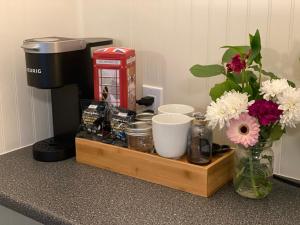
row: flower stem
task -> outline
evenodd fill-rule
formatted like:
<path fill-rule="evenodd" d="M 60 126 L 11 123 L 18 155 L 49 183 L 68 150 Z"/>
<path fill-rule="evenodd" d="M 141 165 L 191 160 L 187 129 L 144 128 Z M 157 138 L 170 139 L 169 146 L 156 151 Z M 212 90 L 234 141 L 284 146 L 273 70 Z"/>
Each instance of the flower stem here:
<path fill-rule="evenodd" d="M 245 73 L 244 69 L 241 74 L 242 78 L 241 76 L 242 80 L 242 89 L 244 89 L 245 81 L 244 71 Z"/>
<path fill-rule="evenodd" d="M 243 175 L 246 168 L 244 165 L 243 168 L 240 170 L 238 172 L 235 176 L 235 186 L 238 187 L 239 187 L 242 182 L 242 180 L 246 177 L 244 176 Z"/>
<path fill-rule="evenodd" d="M 254 170 L 253 167 L 253 159 L 252 161 L 253 157 L 252 152 L 250 149 L 251 153 L 251 154 L 249 158 L 250 176 L 252 186 L 256 196 L 258 197 L 259 195 L 259 193 L 257 189 L 255 180 L 253 170 Z"/>
<path fill-rule="evenodd" d="M 237 173 L 236 177 L 239 178 L 243 173 L 245 169 L 245 166 Z"/>
<path fill-rule="evenodd" d="M 261 75 L 262 65 L 259 65 L 259 87 L 261 87 Z"/>

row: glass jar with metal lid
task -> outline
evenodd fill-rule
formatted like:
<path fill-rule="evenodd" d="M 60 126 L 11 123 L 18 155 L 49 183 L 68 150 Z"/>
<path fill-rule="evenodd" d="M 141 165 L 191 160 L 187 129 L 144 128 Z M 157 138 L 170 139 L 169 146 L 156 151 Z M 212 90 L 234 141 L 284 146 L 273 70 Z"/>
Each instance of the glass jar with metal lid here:
<path fill-rule="evenodd" d="M 140 113 L 136 115 L 135 119 L 138 121 L 146 122 L 152 124 L 152 118 L 154 115 L 154 113 L 148 112 L 142 112 L 144 113 Z"/>
<path fill-rule="evenodd" d="M 153 146 L 152 129 L 152 125 L 146 122 L 132 122 L 134 123 L 130 123 L 126 130 L 127 136 L 128 148 L 144 152 L 153 152 Z"/>
<path fill-rule="evenodd" d="M 205 121 L 205 117 L 203 113 L 198 112 L 193 114 L 194 119 L 192 124 L 191 131 L 189 137 L 187 154 L 187 158 L 190 163 L 198 164 L 200 165 L 207 164 L 211 162 L 212 154 L 212 131 L 207 125 L 207 121 Z"/>

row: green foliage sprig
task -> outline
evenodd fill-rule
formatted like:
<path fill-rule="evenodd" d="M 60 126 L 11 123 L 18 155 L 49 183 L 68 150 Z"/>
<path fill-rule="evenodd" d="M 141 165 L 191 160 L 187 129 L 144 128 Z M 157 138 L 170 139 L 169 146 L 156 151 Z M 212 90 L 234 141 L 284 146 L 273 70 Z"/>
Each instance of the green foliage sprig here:
<path fill-rule="evenodd" d="M 254 35 L 249 34 L 250 46 L 226 46 L 220 47 L 226 49 L 222 57 L 222 64 L 202 65 L 198 64 L 194 65 L 190 68 L 190 72 L 197 77 L 211 77 L 219 75 L 224 75 L 226 80 L 221 83 L 217 84 L 210 90 L 210 96 L 214 102 L 215 100 L 221 96 L 227 91 L 234 90 L 245 93 L 246 91 L 249 96 L 249 100 L 261 99 L 263 97 L 259 94 L 259 90 L 262 80 L 262 76 L 266 76 L 272 79 L 279 79 L 279 77 L 273 73 L 266 71 L 262 69 L 262 65 L 261 44 L 261 40 L 259 30 L 256 30 Z M 238 73 L 234 71 L 228 69 L 228 65 L 232 59 L 235 55 L 239 55 L 241 60 L 245 61 L 245 67 Z M 295 87 L 295 83 L 288 81 L 291 87 Z"/>

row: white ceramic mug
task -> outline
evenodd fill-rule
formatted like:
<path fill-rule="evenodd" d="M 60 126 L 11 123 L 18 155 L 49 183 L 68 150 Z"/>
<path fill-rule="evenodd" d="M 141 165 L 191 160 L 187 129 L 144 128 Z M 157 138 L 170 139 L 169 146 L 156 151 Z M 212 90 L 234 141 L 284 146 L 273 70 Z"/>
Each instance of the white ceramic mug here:
<path fill-rule="evenodd" d="M 187 145 L 187 140 L 188 134 L 191 124 L 191 117 L 181 114 L 177 114 L 161 114 L 157 115 L 152 118 L 152 124 L 153 138 L 154 144 L 156 151 L 160 156 L 168 158 L 175 158 L 173 159 L 179 158 L 185 154 Z"/>
<path fill-rule="evenodd" d="M 183 114 L 188 116 L 192 116 L 193 112 L 195 111 L 193 107 L 188 105 L 178 104 L 167 104 L 158 107 L 158 112 L 159 114 L 170 113 L 176 113 Z"/>

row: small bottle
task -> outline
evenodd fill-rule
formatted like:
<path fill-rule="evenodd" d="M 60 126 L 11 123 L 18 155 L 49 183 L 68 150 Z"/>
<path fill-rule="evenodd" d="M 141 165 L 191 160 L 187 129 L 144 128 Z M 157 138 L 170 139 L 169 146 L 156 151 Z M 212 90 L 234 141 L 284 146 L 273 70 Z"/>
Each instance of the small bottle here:
<path fill-rule="evenodd" d="M 194 118 L 189 137 L 189 143 L 187 153 L 187 158 L 190 163 L 202 165 L 207 164 L 211 162 L 212 154 L 212 131 L 207 125 L 204 114 L 200 113 L 194 113 L 193 116 Z"/>

